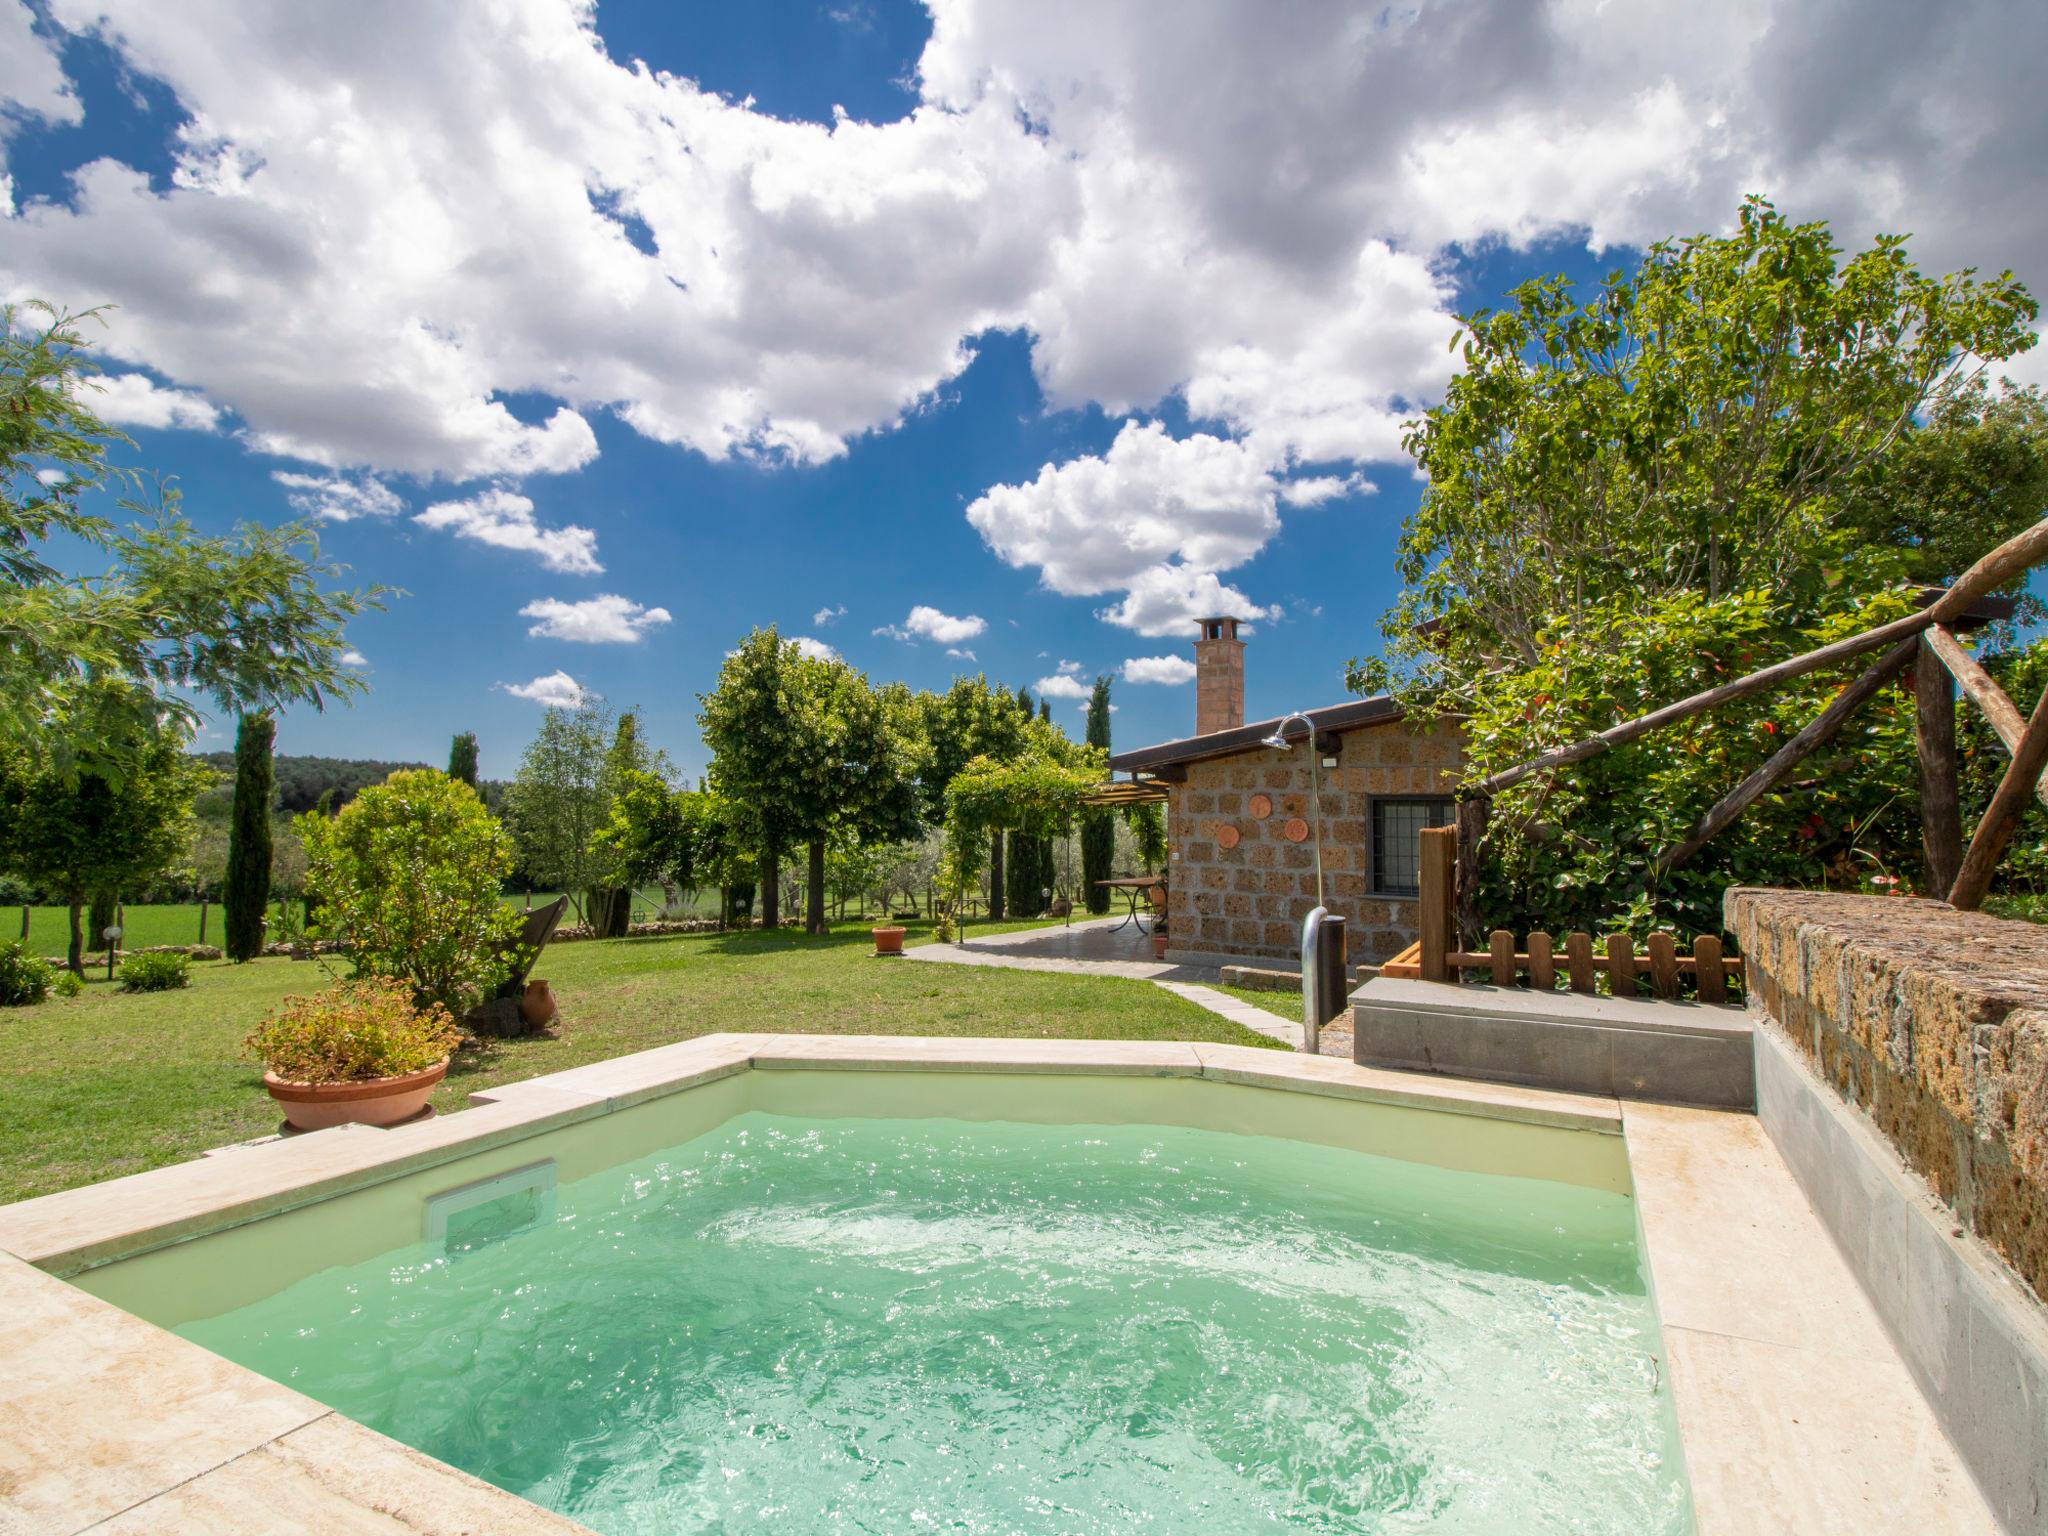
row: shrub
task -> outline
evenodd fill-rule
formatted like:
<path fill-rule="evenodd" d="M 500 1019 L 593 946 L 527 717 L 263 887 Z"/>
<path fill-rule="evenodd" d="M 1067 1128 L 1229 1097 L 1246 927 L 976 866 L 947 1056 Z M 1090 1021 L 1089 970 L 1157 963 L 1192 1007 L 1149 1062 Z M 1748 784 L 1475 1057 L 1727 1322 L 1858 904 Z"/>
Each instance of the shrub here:
<path fill-rule="evenodd" d="M 397 978 L 364 978 L 345 982 L 309 997 L 289 996 L 244 1042 L 270 1072 L 288 1082 L 321 1083 L 360 1081 L 420 1071 L 448 1057 L 462 1037 L 445 1007 L 415 1003 L 409 983 Z"/>
<path fill-rule="evenodd" d="M 144 992 L 182 988 L 190 985 L 189 962 L 185 954 L 158 952 L 133 955 L 119 967 L 119 978 L 122 990 L 130 992 Z"/>
<path fill-rule="evenodd" d="M 44 959 L 28 952 L 23 944 L 17 941 L 0 944 L 0 1006 L 20 1006 L 40 1003 L 46 998 L 55 980 L 55 971 Z"/>
<path fill-rule="evenodd" d="M 503 828 L 468 787 L 432 770 L 403 770 L 361 793 L 334 817 L 303 816 L 296 822 L 308 854 L 308 888 L 316 894 L 315 929 L 346 947 L 358 976 L 392 976 L 409 982 L 416 1000 L 459 1012 L 509 974 L 510 959 L 499 949 L 518 928 L 519 917 L 501 904 L 498 893 L 511 864 L 510 842 Z"/>
<path fill-rule="evenodd" d="M 84 993 L 85 985 L 81 977 L 69 970 L 59 969 L 50 989 L 61 999 L 75 999 Z"/>

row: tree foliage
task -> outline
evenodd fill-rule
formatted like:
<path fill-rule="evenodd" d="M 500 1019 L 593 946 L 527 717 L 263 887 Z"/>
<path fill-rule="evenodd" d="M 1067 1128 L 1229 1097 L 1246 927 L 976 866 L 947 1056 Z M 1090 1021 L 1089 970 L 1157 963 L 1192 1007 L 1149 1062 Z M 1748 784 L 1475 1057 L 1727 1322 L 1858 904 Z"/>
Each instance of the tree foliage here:
<path fill-rule="evenodd" d="M 1088 912 L 1099 915 L 1109 912 L 1111 892 L 1097 883 L 1112 877 L 1115 851 L 1115 826 L 1110 812 L 1095 808 L 1082 813 L 1080 836 L 1082 852 L 1082 893 Z M 1095 680 L 1087 709 L 1085 741 L 1107 754 L 1111 747 L 1111 679 L 1100 674 Z"/>
<path fill-rule="evenodd" d="M 273 790 L 271 756 L 276 722 L 265 712 L 245 714 L 238 723 L 234 791 L 225 876 L 222 889 L 224 950 L 230 961 L 245 962 L 259 956 L 264 946 L 265 916 L 270 890 L 273 855 L 271 817 Z"/>
<path fill-rule="evenodd" d="M 1916 584 L 1942 580 L 2037 514 L 2044 445 L 2038 399 L 1983 390 L 1982 365 L 2031 346 L 2035 303 L 2012 275 L 1924 277 L 1893 236 L 1844 261 L 1824 224 L 1796 225 L 1752 198 L 1731 235 L 1664 242 L 1581 304 L 1561 277 L 1520 286 L 1511 309 L 1469 316 L 1457 341 L 1465 369 L 1404 440 L 1430 484 L 1402 536 L 1398 566 L 1409 587 L 1386 619 L 1387 658 L 1351 664 L 1353 688 L 1395 687 L 1419 718 L 1460 717 L 1474 779 L 1903 611 Z M 1718 891 L 1733 879 L 1812 883 L 1894 868 L 1914 857 L 1909 707 L 1896 687 L 1691 863 L 1664 878 L 1650 872 L 1653 857 L 1808 719 L 1858 666 L 1813 677 L 1516 787 L 1497 802 L 1480 870 L 1486 921 L 1548 927 L 1662 921 L 1718 929 Z"/>
<path fill-rule="evenodd" d="M 589 698 L 575 709 L 548 708 L 506 795 L 507 819 L 520 864 L 531 879 L 567 892 L 581 919 L 588 920 L 587 893 L 604 885 L 607 854 L 594 845 L 596 834 L 609 818 L 611 802 L 608 769 L 614 723 L 599 699 Z"/>
<path fill-rule="evenodd" d="M 201 537 L 179 514 L 176 490 L 159 488 L 145 504 L 136 476 L 110 468 L 108 450 L 127 441 L 92 413 L 93 367 L 85 324 L 92 320 L 35 303 L 0 308 L 0 738 L 36 750 L 52 749 L 67 771 L 82 764 L 117 780 L 126 766 L 119 753 L 154 738 L 162 726 L 190 730 L 199 718 L 193 695 L 228 713 L 252 713 L 349 697 L 366 685 L 342 660 L 346 621 L 381 604 L 385 589 L 337 590 L 328 586 L 341 570 L 323 558 L 310 525 L 243 526 L 230 535 Z M 112 557 L 112 569 L 93 577 L 67 577 L 52 565 L 44 547 L 55 533 Z M 123 530 L 85 508 L 101 491 L 124 492 L 119 504 L 140 520 Z"/>
<path fill-rule="evenodd" d="M 711 784 L 745 821 L 754 843 L 771 859 L 800 844 L 811 851 L 807 926 L 815 933 L 824 929 L 824 850 L 833 837 L 891 842 L 915 832 L 918 812 L 918 766 L 922 750 L 910 694 L 898 685 L 877 689 L 842 659 L 808 656 L 772 628 L 755 631 L 726 659 L 713 692 L 701 696 L 700 727 L 712 753 Z"/>
<path fill-rule="evenodd" d="M 511 967 L 501 948 L 517 930 L 520 919 L 500 901 L 500 887 L 511 866 L 511 839 L 469 788 L 433 770 L 409 770 L 365 791 L 333 818 L 305 814 L 294 823 L 306 846 L 317 931 L 343 941 L 358 976 L 389 976 L 406 982 L 420 1005 L 439 1005 L 459 1014 L 502 981 Z"/>
<path fill-rule="evenodd" d="M 84 945 L 80 919 L 84 905 L 95 892 L 135 887 L 156 877 L 184 856 L 190 831 L 192 802 L 210 776 L 184 754 L 175 733 L 167 730 L 121 750 L 126 769 L 119 782 L 94 771 L 66 772 L 46 756 L 38 758 L 19 746 L 0 745 L 0 867 L 70 909 L 69 967 L 81 974 Z"/>
<path fill-rule="evenodd" d="M 452 740 L 447 774 L 450 778 L 467 785 L 474 790 L 479 790 L 478 741 L 473 731 L 455 734 Z"/>

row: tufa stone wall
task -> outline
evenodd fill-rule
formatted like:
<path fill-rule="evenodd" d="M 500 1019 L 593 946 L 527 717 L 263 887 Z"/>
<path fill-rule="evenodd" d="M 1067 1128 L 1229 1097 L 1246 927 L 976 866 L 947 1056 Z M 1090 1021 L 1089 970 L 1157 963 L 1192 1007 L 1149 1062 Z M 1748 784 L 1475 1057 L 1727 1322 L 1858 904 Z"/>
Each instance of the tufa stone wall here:
<path fill-rule="evenodd" d="M 1218 955 L 1298 960 L 1300 923 L 1315 904 L 1313 841 L 1292 843 L 1283 834 L 1289 818 L 1309 819 L 1310 767 L 1306 742 L 1285 753 L 1267 747 L 1188 764 L 1188 781 L 1170 789 L 1168 812 L 1170 867 L 1168 926 L 1169 955 L 1190 963 L 1214 963 Z M 1417 938 L 1417 903 L 1413 897 L 1390 897 L 1370 891 L 1369 800 L 1374 795 L 1449 795 L 1461 753 L 1453 727 L 1424 737 L 1411 734 L 1397 721 L 1345 732 L 1336 768 L 1323 770 L 1323 853 L 1329 910 L 1346 917 L 1349 955 L 1352 961 L 1388 959 Z M 1273 801 L 1269 816 L 1254 817 L 1250 801 L 1261 792 Z M 1222 848 L 1216 834 L 1229 825 L 1241 838 L 1235 848 Z"/>
<path fill-rule="evenodd" d="M 1862 1111 L 1966 1226 L 2000 1252 L 2043 1299 L 2048 1299 L 2048 927 L 1955 910 L 1932 900 L 1736 888 L 1725 893 L 1725 924 L 1740 942 L 1751 1000 L 1845 1101 Z"/>

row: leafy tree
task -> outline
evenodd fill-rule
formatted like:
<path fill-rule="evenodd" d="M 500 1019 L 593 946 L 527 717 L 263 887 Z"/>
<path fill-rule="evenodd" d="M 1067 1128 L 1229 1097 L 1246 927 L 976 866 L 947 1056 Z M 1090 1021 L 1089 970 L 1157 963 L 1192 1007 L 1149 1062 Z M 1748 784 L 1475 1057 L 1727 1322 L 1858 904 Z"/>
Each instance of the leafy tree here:
<path fill-rule="evenodd" d="M 808 845 L 806 931 L 825 932 L 825 848 L 834 835 L 891 842 L 916 830 L 918 766 L 912 697 L 900 688 L 874 689 L 863 675 L 842 660 L 807 656 L 772 629 L 756 630 L 725 660 L 714 692 L 701 696 L 700 727 L 714 757 L 709 772 L 714 787 L 746 817 L 764 856 L 765 924 L 775 921 L 776 857 L 783 848 Z"/>
<path fill-rule="evenodd" d="M 0 867 L 43 890 L 70 911 L 67 963 L 72 972 L 83 975 L 83 910 L 93 891 L 139 886 L 172 867 L 186 852 L 194 797 L 205 782 L 205 771 L 184 755 L 178 735 L 167 728 L 146 742 L 119 747 L 125 770 L 118 783 L 98 771 L 66 772 L 46 755 L 39 759 L 17 744 L 0 749 Z"/>
<path fill-rule="evenodd" d="M 1084 901 L 1089 912 L 1100 915 L 1109 911 L 1111 892 L 1096 883 L 1113 876 L 1116 829 L 1110 812 L 1100 809 L 1084 810 L 1081 816 L 1082 877 Z M 1093 685 L 1086 717 L 1085 742 L 1107 754 L 1111 746 L 1110 677 L 1100 674 Z"/>
<path fill-rule="evenodd" d="M 306 814 L 294 823 L 306 847 L 310 883 L 317 895 L 316 926 L 345 944 L 357 975 L 403 979 L 421 1005 L 437 1004 L 459 1014 L 502 981 L 510 967 L 500 948 L 517 930 L 519 918 L 500 901 L 500 886 L 511 865 L 511 839 L 469 788 L 433 770 L 408 770 L 364 791 L 332 819 Z"/>
<path fill-rule="evenodd" d="M 227 537 L 202 537 L 178 514 L 175 490 L 159 490 L 152 506 L 124 497 L 119 504 L 144 520 L 122 532 L 83 508 L 101 490 L 135 490 L 137 480 L 108 466 L 108 447 L 127 441 L 90 410 L 94 368 L 82 317 L 32 303 L 0 308 L 0 636 L 0 740 L 55 753 L 67 771 L 82 764 L 118 780 L 125 749 L 147 752 L 164 724 L 190 729 L 199 717 L 193 694 L 228 713 L 249 714 L 352 696 L 366 685 L 341 659 L 347 620 L 381 604 L 384 588 L 337 592 L 326 585 L 340 570 L 322 558 L 311 526 L 243 527 Z M 66 578 L 47 560 L 43 545 L 56 533 L 113 556 L 112 570 L 94 578 Z"/>
<path fill-rule="evenodd" d="M 478 741 L 473 731 L 456 734 L 452 739 L 449 764 L 447 772 L 450 778 L 468 785 L 473 791 L 479 788 L 478 765 Z"/>
<path fill-rule="evenodd" d="M 1033 718 L 1004 690 L 990 685 L 984 675 L 956 679 L 946 694 L 920 696 L 921 733 L 927 749 L 920 781 L 924 820 L 931 825 L 942 825 L 947 819 L 947 792 L 955 775 L 972 759 L 985 756 L 996 762 L 1014 762 L 1023 753 Z M 987 858 L 973 860 L 973 869 L 989 868 L 990 918 L 1003 917 L 1006 878 L 1002 834 L 993 831 Z"/>
<path fill-rule="evenodd" d="M 1977 380 L 1983 365 L 2031 346 L 2036 304 L 2012 275 L 1923 277 L 1894 236 L 1845 261 L 1823 224 L 1796 225 L 1752 198 L 1732 235 L 1661 243 L 1582 304 L 1562 277 L 1518 287 L 1512 308 L 1464 320 L 1461 375 L 1404 439 L 1430 484 L 1402 536 L 1397 566 L 1409 587 L 1385 620 L 1388 657 L 1351 664 L 1353 688 L 1396 687 L 1418 718 L 1461 716 L 1468 776 L 1476 778 L 1906 610 L 1913 585 L 1945 578 L 2035 511 L 2023 485 L 1993 488 L 2039 449 L 2026 400 L 1989 401 Z M 1834 882 L 1917 858 L 1908 709 L 1894 688 L 1692 863 L 1661 872 L 1652 859 L 1808 719 L 1865 659 L 1520 784 L 1497 800 L 1479 871 L 1487 923 L 1541 927 L 1666 922 L 1717 930 L 1720 889 L 1731 881 Z"/>
<path fill-rule="evenodd" d="M 267 712 L 243 714 L 238 726 L 234 794 L 226 875 L 222 891 L 224 948 L 229 960 L 245 963 L 263 950 L 272 861 L 271 809 L 273 794 L 271 755 L 276 723 Z"/>
<path fill-rule="evenodd" d="M 604 884 L 606 855 L 594 846 L 595 835 L 609 818 L 610 800 L 606 766 L 614 724 L 600 702 L 590 698 L 574 710 L 549 708 L 506 796 L 507 818 L 519 861 L 530 877 L 568 893 L 581 921 L 591 921 L 586 894 Z"/>

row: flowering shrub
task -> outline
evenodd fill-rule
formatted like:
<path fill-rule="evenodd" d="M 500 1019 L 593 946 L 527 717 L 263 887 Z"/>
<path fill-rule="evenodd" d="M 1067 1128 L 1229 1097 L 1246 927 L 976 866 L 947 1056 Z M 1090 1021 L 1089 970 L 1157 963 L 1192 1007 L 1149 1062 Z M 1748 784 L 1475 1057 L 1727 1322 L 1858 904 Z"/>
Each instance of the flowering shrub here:
<path fill-rule="evenodd" d="M 133 956 L 122 964 L 119 970 L 119 979 L 123 991 L 142 992 L 183 988 L 190 984 L 189 961 L 182 953 L 145 953 Z"/>
<path fill-rule="evenodd" d="M 290 996 L 243 1042 L 277 1078 L 298 1084 L 360 1081 L 420 1071 L 448 1057 L 462 1038 L 447 1010 L 436 1004 L 416 1005 L 409 984 L 397 978 L 367 978 L 348 981 L 310 997 Z"/>
<path fill-rule="evenodd" d="M 24 945 L 18 942 L 0 943 L 0 1006 L 19 1006 L 40 1003 L 47 997 L 54 980 L 54 969 L 41 957 L 28 953 Z"/>
<path fill-rule="evenodd" d="M 518 928 L 519 917 L 501 904 L 498 892 L 512 862 L 508 834 L 467 785 L 430 770 L 405 770 L 362 792 L 332 819 L 312 812 L 296 821 L 308 855 L 308 889 L 315 893 L 315 932 L 342 941 L 359 976 L 397 977 L 409 983 L 416 1000 L 459 1011 L 503 981 L 512 963 L 500 948 Z"/>

